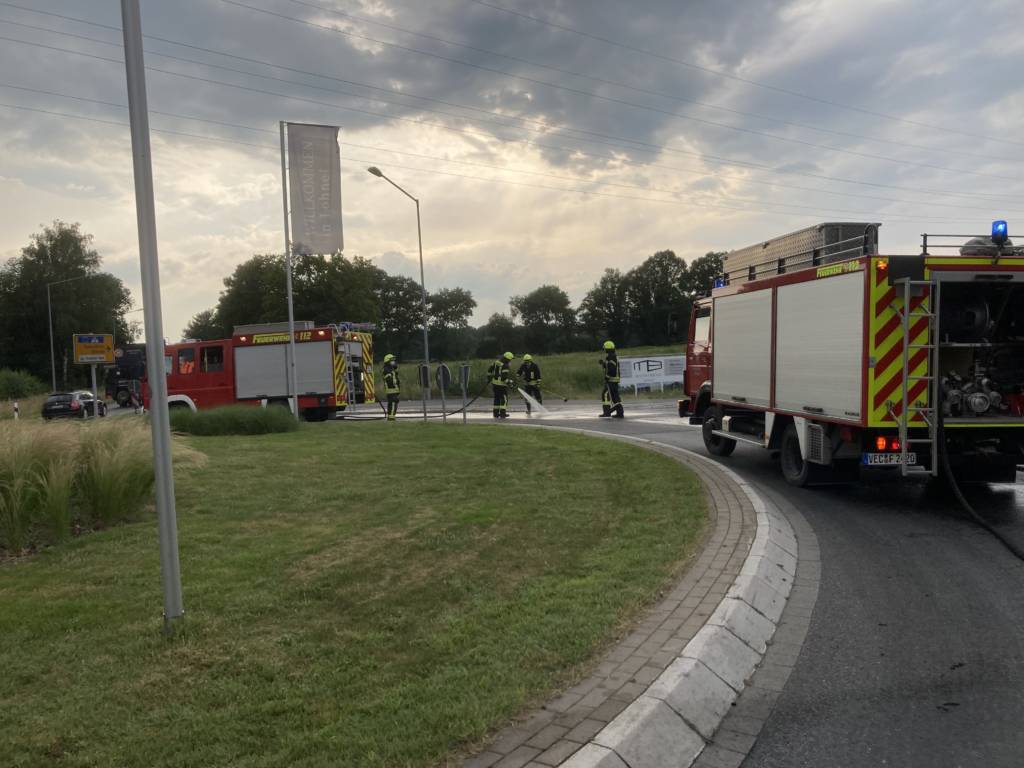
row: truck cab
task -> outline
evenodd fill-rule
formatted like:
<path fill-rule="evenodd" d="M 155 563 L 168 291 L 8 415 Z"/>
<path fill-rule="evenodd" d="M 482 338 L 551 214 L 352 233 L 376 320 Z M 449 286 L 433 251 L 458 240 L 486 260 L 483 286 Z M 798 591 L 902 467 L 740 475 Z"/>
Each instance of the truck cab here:
<path fill-rule="evenodd" d="M 678 401 L 679 413 L 680 417 L 690 417 L 690 423 L 695 424 L 701 423 L 704 410 L 710 405 L 712 345 L 711 339 L 712 301 L 708 296 L 699 300 L 692 306 L 686 354 L 686 367 L 684 373 L 684 397 Z"/>

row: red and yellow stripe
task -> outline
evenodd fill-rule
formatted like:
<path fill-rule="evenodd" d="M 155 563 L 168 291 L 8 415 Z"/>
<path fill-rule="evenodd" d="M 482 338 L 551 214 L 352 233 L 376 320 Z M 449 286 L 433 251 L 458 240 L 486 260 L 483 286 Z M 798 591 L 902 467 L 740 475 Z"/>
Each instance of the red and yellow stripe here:
<path fill-rule="evenodd" d="M 903 356 L 903 292 L 901 286 L 889 286 L 887 270 L 878 268 L 879 259 L 870 259 L 869 335 L 868 344 L 869 367 L 868 376 L 868 427 L 893 427 L 902 410 Z M 908 376 L 926 376 L 929 368 L 929 349 L 916 349 L 911 356 L 908 365 Z M 929 320 L 924 317 L 911 318 L 910 345 L 928 344 L 929 334 Z M 913 382 L 908 394 L 908 401 L 922 407 L 928 404 L 928 381 L 918 380 Z M 910 313 L 930 311 L 930 295 L 927 289 L 921 295 L 911 299 Z M 916 415 L 910 423 L 923 426 L 924 420 Z"/>

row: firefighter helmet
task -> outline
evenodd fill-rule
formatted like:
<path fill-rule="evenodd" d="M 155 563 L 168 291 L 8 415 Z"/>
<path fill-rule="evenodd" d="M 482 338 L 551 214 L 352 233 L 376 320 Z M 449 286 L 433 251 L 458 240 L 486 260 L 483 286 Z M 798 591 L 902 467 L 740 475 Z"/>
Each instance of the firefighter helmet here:
<path fill-rule="evenodd" d="M 394 360 L 395 356 L 394 355 L 389 353 L 384 356 L 383 361 L 384 362 L 386 363 Z"/>
<path fill-rule="evenodd" d="M 510 360 L 514 359 L 514 356 L 512 352 L 508 351 L 504 353 L 503 357 L 508 360 Z"/>
<path fill-rule="evenodd" d="M 615 350 L 615 346 L 614 342 L 610 340 L 606 340 L 603 345 L 603 348 L 610 351 Z"/>
<path fill-rule="evenodd" d="M 524 354 L 522 358 L 524 362 L 527 361 L 532 361 L 532 355 L 528 354 Z"/>

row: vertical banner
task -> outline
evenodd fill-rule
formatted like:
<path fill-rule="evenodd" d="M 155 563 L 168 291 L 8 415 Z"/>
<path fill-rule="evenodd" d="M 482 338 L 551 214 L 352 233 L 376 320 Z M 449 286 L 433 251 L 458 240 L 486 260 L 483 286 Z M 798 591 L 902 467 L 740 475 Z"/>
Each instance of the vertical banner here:
<path fill-rule="evenodd" d="M 287 123 L 288 173 L 291 215 L 291 253 L 295 255 L 329 254 L 343 250 L 340 175 L 340 151 L 338 143 L 339 127 L 294 123 Z"/>

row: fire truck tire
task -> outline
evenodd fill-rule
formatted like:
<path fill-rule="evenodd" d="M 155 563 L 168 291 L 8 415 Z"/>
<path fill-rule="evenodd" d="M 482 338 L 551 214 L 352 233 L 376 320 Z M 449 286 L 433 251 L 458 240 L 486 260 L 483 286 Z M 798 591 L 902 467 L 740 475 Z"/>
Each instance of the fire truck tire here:
<path fill-rule="evenodd" d="M 796 426 L 790 422 L 783 434 L 780 447 L 780 463 L 783 476 L 787 483 L 797 487 L 801 487 L 824 480 L 828 468 L 805 461 L 802 457 Z"/>
<path fill-rule="evenodd" d="M 707 451 L 713 456 L 726 457 L 732 454 L 736 447 L 736 441 L 712 434 L 713 430 L 718 429 L 722 421 L 723 411 L 719 406 L 712 405 L 704 411 L 702 426 L 702 436 Z"/>

